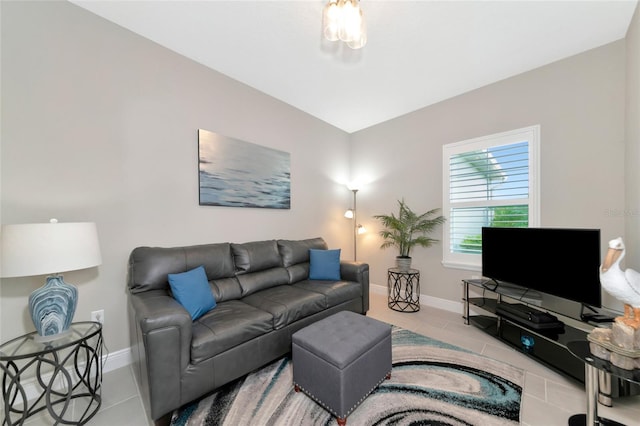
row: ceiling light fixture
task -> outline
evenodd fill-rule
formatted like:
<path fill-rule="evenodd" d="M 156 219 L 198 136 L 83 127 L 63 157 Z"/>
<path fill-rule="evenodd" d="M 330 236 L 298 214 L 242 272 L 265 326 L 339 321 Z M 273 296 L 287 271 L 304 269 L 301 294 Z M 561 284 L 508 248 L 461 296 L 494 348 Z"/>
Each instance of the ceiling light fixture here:
<path fill-rule="evenodd" d="M 346 43 L 351 49 L 358 49 L 363 47 L 367 43 L 366 26 L 362 10 L 360 7 L 359 0 L 329 0 L 323 11 L 323 31 L 325 38 L 331 41 L 335 41 L 340 40 Z"/>

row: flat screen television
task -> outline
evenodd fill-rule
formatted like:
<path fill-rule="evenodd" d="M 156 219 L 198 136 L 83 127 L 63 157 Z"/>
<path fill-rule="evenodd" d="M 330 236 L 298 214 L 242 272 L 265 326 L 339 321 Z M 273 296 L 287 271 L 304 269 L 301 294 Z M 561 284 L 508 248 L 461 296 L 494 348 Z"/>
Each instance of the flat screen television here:
<path fill-rule="evenodd" d="M 601 287 L 599 279 L 600 253 L 600 229 L 543 228 L 503 228 L 483 227 L 482 232 L 482 275 L 499 283 L 510 283 L 570 300 L 594 307 L 601 307 Z"/>

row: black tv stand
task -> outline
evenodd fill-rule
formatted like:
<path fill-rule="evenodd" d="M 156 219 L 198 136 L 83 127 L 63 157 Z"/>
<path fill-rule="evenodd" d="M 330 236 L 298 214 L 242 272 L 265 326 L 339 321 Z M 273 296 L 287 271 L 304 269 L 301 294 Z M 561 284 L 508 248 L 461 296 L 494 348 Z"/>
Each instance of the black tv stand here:
<path fill-rule="evenodd" d="M 585 367 L 583 361 L 569 352 L 567 345 L 573 341 L 587 341 L 588 331 L 601 320 L 607 322 L 610 317 L 599 312 L 585 313 L 588 320 L 582 319 L 585 331 L 564 323 L 562 328 L 537 329 L 517 318 L 507 316 L 498 312 L 498 307 L 504 302 L 503 297 L 514 300 L 516 304 L 522 303 L 529 306 L 527 310 L 533 313 L 541 311 L 534 306 L 535 300 L 528 298 L 532 293 L 526 288 L 508 285 L 503 285 L 492 280 L 480 279 L 463 280 L 464 290 L 463 296 L 464 306 L 463 318 L 466 324 L 470 324 L 499 340 L 519 350 L 526 355 L 561 374 L 585 384 Z M 608 384 L 604 392 L 602 387 L 598 396 L 598 402 L 608 406 L 612 405 L 612 398 L 640 394 L 640 385 L 626 383 L 606 372 L 606 377 L 598 379 Z M 469 286 L 482 290 L 484 295 L 487 290 L 493 297 L 469 297 Z M 470 315 L 470 305 L 478 308 L 488 315 Z M 584 309 L 580 314 L 585 318 Z"/>
<path fill-rule="evenodd" d="M 525 298 L 527 289 L 501 285 L 486 279 L 470 279 L 462 281 L 464 286 L 463 294 L 464 308 L 463 316 L 466 324 L 474 325 L 495 338 L 521 351 L 531 358 L 564 375 L 583 383 L 585 379 L 584 363 L 568 352 L 567 345 L 570 341 L 587 340 L 587 332 L 561 322 L 554 327 L 545 328 L 529 323 L 523 319 L 505 313 L 503 297 L 514 299 L 514 303 L 527 305 Z M 487 297 L 469 297 L 469 290 L 470 286 L 492 293 L 493 298 Z M 483 310 L 487 315 L 470 315 L 470 305 Z M 532 313 L 543 312 L 531 305 L 530 309 Z M 513 304 L 509 304 L 508 308 L 513 308 Z M 586 329 L 590 327 L 585 322 Z"/>

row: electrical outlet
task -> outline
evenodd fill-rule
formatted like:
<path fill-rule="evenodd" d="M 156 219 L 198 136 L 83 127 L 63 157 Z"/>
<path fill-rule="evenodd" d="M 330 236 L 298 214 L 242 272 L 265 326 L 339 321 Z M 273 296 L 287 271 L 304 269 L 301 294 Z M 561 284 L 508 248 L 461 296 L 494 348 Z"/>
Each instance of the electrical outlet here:
<path fill-rule="evenodd" d="M 100 322 L 98 323 L 104 324 L 104 311 L 102 308 L 101 310 L 93 311 L 91 313 L 91 321 Z"/>

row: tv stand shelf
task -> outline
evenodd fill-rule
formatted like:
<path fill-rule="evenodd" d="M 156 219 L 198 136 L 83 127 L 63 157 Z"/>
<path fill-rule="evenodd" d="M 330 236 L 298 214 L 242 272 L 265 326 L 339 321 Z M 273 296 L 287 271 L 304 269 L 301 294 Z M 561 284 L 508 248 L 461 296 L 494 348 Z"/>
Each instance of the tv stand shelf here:
<path fill-rule="evenodd" d="M 502 297 L 510 297 L 515 302 L 528 304 L 524 298 L 527 289 L 518 289 L 511 287 L 502 287 L 486 280 L 463 280 L 464 292 L 463 296 L 464 306 L 463 316 L 466 324 L 470 324 L 480 329 L 491 336 L 515 348 L 520 350 L 528 356 L 562 374 L 584 383 L 584 364 L 567 350 L 567 344 L 571 341 L 587 339 L 587 332 L 565 324 L 562 330 L 536 330 L 519 321 L 512 320 L 495 312 L 499 303 L 505 303 Z M 469 297 L 469 286 L 481 289 L 495 297 Z M 470 315 L 470 306 L 478 308 L 486 313 L 482 315 Z M 531 309 L 541 309 L 534 305 Z"/>

